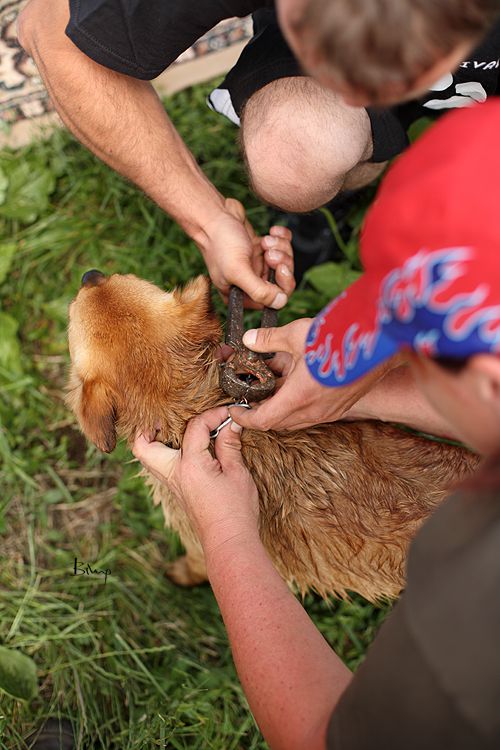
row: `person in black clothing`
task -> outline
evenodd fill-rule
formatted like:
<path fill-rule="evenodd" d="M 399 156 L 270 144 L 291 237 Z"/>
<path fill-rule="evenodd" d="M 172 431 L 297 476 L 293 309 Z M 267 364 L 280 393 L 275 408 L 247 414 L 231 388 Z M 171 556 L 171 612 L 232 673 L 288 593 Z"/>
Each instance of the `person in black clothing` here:
<path fill-rule="evenodd" d="M 208 575 L 226 625 L 238 673 L 254 716 L 272 750 L 444 750 L 496 750 L 500 745 L 500 329 L 500 284 L 497 174 L 500 170 L 500 156 L 495 146 L 500 125 L 500 102 L 492 102 L 447 116 L 391 167 L 365 223 L 361 252 L 366 273 L 316 317 L 308 336 L 305 361 L 313 376 L 325 386 L 336 388 L 357 380 L 397 352 L 404 351 L 422 392 L 468 445 L 487 458 L 481 469 L 440 506 L 415 537 L 409 555 L 406 590 L 383 626 L 354 677 L 334 653 L 275 570 L 258 535 L 258 492 L 240 457 L 240 427 L 233 422 L 215 440 L 215 459 L 209 449 L 209 432 L 228 416 L 226 406 L 209 411 L 189 422 L 181 452 L 139 437 L 133 451 L 146 467 L 170 487 L 189 516 L 204 548 Z"/>
<path fill-rule="evenodd" d="M 34 57 L 60 115 L 81 141 L 107 162 L 136 183 L 179 222 L 200 248 L 214 283 L 225 294 L 230 283 L 238 283 L 255 302 L 282 307 L 293 288 L 293 262 L 279 229 L 273 229 L 260 245 L 251 243 L 252 234 L 241 209 L 226 199 L 205 179 L 177 134 L 149 84 L 202 34 L 224 18 L 254 13 L 255 35 L 221 86 L 210 97 L 211 105 L 237 122 L 243 116 L 243 143 L 253 186 L 266 201 L 290 211 L 306 211 L 327 203 L 341 190 L 355 190 L 381 173 L 386 161 L 402 151 L 407 144 L 406 124 L 421 114 L 435 114 L 442 107 L 459 106 L 485 98 L 496 91 L 499 69 L 489 67 L 500 49 L 498 29 L 493 30 L 474 53 L 470 52 L 492 23 L 488 0 L 474 0 L 474 6 L 487 5 L 478 19 L 464 13 L 461 36 L 453 36 L 453 45 L 438 44 L 424 74 L 419 73 L 413 87 L 436 89 L 402 111 L 350 108 L 338 94 L 321 87 L 303 72 L 304 61 L 319 78 L 323 70 L 294 31 L 298 11 L 317 10 L 328 18 L 327 7 L 321 9 L 321 0 L 279 0 L 280 21 L 300 58 L 293 55 L 278 25 L 273 1 L 257 0 L 70 0 L 48 0 L 32 0 L 20 17 L 19 34 L 22 45 Z M 430 1 L 415 20 L 422 26 L 428 13 L 436 27 L 439 17 Z M 263 280 L 267 266 L 277 267 L 277 286 Z M 438 31 L 445 41 L 451 33 L 449 20 L 445 13 Z M 319 24 L 311 33 L 318 34 L 325 24 Z M 454 75 L 450 73 L 462 60 L 461 67 Z M 402 37 L 411 29 L 398 28 Z"/>

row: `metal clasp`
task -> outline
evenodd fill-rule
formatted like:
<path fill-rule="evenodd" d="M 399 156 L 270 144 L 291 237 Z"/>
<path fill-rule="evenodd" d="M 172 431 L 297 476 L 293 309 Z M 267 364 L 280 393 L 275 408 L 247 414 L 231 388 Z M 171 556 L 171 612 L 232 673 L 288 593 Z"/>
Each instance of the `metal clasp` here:
<path fill-rule="evenodd" d="M 217 438 L 221 430 L 226 426 L 232 422 L 232 417 L 228 416 L 220 425 L 210 432 L 210 438 L 213 439 Z M 244 400 L 240 401 L 242 402 L 237 402 L 233 404 L 228 405 L 228 409 L 234 406 L 244 407 L 242 408 L 251 409 L 251 406 Z"/>

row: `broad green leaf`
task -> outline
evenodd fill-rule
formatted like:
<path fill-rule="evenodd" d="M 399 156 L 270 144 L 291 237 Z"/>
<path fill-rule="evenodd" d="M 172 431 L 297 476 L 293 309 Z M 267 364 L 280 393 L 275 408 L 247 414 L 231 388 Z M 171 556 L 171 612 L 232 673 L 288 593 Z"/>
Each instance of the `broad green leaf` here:
<path fill-rule="evenodd" d="M 342 291 L 360 277 L 360 272 L 354 270 L 346 263 L 339 263 L 329 262 L 312 268 L 306 272 L 305 278 L 315 289 L 324 294 L 330 299 L 337 297 Z"/>
<path fill-rule="evenodd" d="M 0 312 L 0 366 L 8 371 L 18 373 L 22 372 L 20 347 L 17 335 L 18 325 L 17 321 L 6 313 Z"/>
<path fill-rule="evenodd" d="M 16 248 L 16 243 L 0 243 L 0 284 L 2 284 L 6 277 L 11 266 L 12 261 Z"/>
<path fill-rule="evenodd" d="M 15 698 L 23 700 L 29 700 L 37 694 L 38 690 L 36 671 L 36 664 L 31 658 L 20 652 L 0 646 L 0 689 L 4 691 Z"/>
<path fill-rule="evenodd" d="M 3 202 L 0 205 L 0 214 L 10 219 L 18 220 L 26 224 L 34 222 L 40 213 L 48 207 L 49 197 L 55 188 L 55 178 L 51 172 L 42 165 L 33 165 L 26 161 L 19 163 L 13 161 L 5 160 L 2 164 L 2 169 L 8 180 L 8 184 Z"/>

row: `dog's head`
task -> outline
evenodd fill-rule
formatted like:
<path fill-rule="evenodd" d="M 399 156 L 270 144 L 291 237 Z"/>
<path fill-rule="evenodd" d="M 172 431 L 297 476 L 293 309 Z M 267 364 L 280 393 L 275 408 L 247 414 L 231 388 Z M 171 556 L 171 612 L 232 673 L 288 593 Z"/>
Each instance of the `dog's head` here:
<path fill-rule="evenodd" d="M 208 278 L 199 276 L 182 289 L 166 292 L 146 281 L 131 275 L 114 274 L 108 277 L 96 270 L 84 274 L 81 288 L 69 308 L 69 344 L 71 363 L 67 402 L 75 414 L 84 434 L 103 451 L 110 452 L 114 449 L 118 433 L 132 441 L 138 430 L 159 435 L 158 439 L 168 441 L 183 428 L 188 418 L 197 411 L 196 397 L 203 402 L 204 390 L 204 381 L 215 366 L 215 351 L 221 335 L 220 325 L 212 309 Z"/>

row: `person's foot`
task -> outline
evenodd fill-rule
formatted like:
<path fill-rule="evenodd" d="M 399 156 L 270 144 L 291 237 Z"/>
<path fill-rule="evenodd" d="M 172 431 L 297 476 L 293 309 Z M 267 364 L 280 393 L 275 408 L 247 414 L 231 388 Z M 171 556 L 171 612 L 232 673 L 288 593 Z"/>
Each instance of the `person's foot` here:
<path fill-rule="evenodd" d="M 49 718 L 44 725 L 29 736 L 26 740 L 26 742 L 30 750 L 74 750 L 75 746 L 75 742 L 71 723 L 68 719 L 62 718 Z"/>

